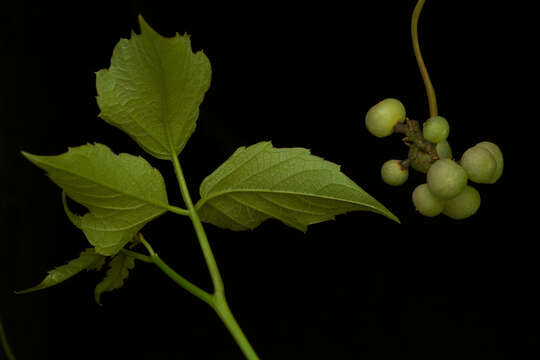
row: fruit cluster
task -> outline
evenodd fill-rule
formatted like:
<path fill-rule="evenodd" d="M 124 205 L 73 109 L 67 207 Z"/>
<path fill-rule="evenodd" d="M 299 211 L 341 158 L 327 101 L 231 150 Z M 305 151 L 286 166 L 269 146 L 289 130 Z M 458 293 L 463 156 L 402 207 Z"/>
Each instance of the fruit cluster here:
<path fill-rule="evenodd" d="M 405 134 L 403 141 L 409 147 L 408 158 L 404 160 L 388 160 L 382 165 L 381 175 L 384 182 L 393 186 L 399 186 L 407 181 L 409 173 L 409 167 L 426 174 L 426 183 L 417 186 L 412 193 L 412 201 L 418 212 L 425 216 L 432 217 L 441 213 L 453 219 L 463 219 L 471 216 L 476 213 L 480 206 L 481 199 L 478 191 L 468 183 L 469 181 L 482 184 L 493 184 L 499 179 L 503 171 L 503 156 L 501 150 L 496 144 L 486 141 L 481 142 L 465 151 L 459 161 L 454 160 L 451 148 L 447 140 L 450 128 L 447 120 L 441 116 L 432 116 L 423 123 L 422 129 L 417 121 L 408 119 L 403 105 L 398 99 L 388 98 L 373 106 L 367 113 L 365 120 L 366 126 L 369 132 L 378 137 L 385 137 L 395 133 Z"/>

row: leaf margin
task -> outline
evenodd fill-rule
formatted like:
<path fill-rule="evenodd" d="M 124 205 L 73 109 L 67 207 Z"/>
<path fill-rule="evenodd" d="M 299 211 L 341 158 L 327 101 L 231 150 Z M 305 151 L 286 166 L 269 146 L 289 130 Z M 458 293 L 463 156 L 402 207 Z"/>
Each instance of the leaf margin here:
<path fill-rule="evenodd" d="M 381 207 L 379 208 L 363 203 L 351 202 L 363 207 L 370 208 L 365 210 L 382 215 L 400 224 L 399 218 L 372 196 L 365 191 L 346 175 L 341 170 L 341 166 L 312 154 L 309 149 L 299 147 L 289 148 L 278 148 L 274 147 L 271 141 L 262 141 L 252 145 L 239 147 L 219 166 L 201 182 L 200 189 L 200 199 L 195 205 L 195 209 L 198 211 L 212 199 L 234 193 L 247 193 L 251 192 L 255 193 L 286 194 L 315 197 L 319 199 L 325 198 L 331 201 L 344 201 L 344 200 L 331 197 L 304 193 L 280 191 L 273 191 L 269 189 L 240 190 L 236 191 L 226 190 L 208 195 L 205 194 L 204 188 L 209 179 L 224 168 L 229 161 L 236 155 L 242 151 L 246 151 L 256 146 L 266 147 L 272 150 L 303 150 L 305 155 L 316 159 L 329 165 L 334 166 L 336 170 Z M 252 227 L 244 226 L 244 229 L 233 229 L 239 231 L 252 230 L 257 227 L 270 218 L 274 218 L 284 223 L 288 226 L 295 228 L 305 233 L 309 225 L 312 225 L 318 222 L 309 223 L 304 226 L 296 226 L 286 222 L 282 219 L 271 216 L 269 216 Z M 360 211 L 360 209 L 353 209 L 336 214 L 323 221 L 335 220 L 335 216 L 354 211 Z M 212 223 L 205 220 L 203 215 L 202 220 L 208 223 Z M 224 227 L 215 224 L 212 224 L 222 228 Z M 222 180 L 217 180 L 216 183 L 218 183 Z M 225 177 L 230 176 L 228 173 Z"/>
<path fill-rule="evenodd" d="M 97 253 L 94 248 L 87 248 L 79 253 L 81 254 L 77 258 L 70 260 L 65 264 L 57 266 L 53 269 L 48 271 L 47 274 L 40 283 L 32 287 L 19 291 L 15 291 L 15 294 L 24 294 L 46 289 L 60 284 L 73 277 L 84 270 L 99 270 L 99 264 L 105 260 L 106 256 Z M 63 280 L 58 281 L 53 278 L 58 275 L 62 275 L 62 272 L 70 269 L 72 267 L 79 267 L 71 270 L 71 274 L 63 275 Z M 84 259 L 85 256 L 89 259 Z"/>

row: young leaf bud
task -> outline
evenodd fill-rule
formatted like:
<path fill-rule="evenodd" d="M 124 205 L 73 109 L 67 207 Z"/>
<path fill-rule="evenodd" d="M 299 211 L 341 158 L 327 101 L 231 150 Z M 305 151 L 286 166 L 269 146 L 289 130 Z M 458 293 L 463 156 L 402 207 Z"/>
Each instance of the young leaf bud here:
<path fill-rule="evenodd" d="M 395 125 L 399 122 L 404 122 L 406 114 L 404 106 L 399 100 L 392 98 L 387 98 L 370 108 L 366 115 L 365 122 L 367 128 L 370 133 L 378 137 L 384 137 L 392 134 Z"/>
<path fill-rule="evenodd" d="M 439 159 L 429 169 L 427 173 L 427 184 L 431 192 L 436 196 L 445 200 L 450 199 L 456 196 L 465 188 L 468 179 L 466 171 L 461 166 L 451 159 Z"/>

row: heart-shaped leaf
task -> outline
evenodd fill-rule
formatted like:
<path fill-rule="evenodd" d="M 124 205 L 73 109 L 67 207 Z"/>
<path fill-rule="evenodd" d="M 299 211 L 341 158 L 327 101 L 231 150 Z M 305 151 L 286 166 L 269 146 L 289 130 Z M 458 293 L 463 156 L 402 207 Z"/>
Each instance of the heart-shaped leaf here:
<path fill-rule="evenodd" d="M 358 210 L 378 213 L 398 222 L 397 217 L 340 171 L 340 166 L 310 154 L 309 150 L 301 148 L 274 148 L 270 142 L 262 142 L 249 147 L 241 147 L 217 169 L 202 182 L 200 189 L 201 200 L 195 205 L 201 220 L 223 228 L 234 230 L 242 230 L 253 229 L 268 218 L 275 218 L 292 227 L 306 232 L 308 225 L 333 219 L 336 215 Z"/>
<path fill-rule="evenodd" d="M 23 152 L 24 156 L 33 163 L 47 172 L 52 181 L 62 188 L 70 198 L 88 208 L 90 212 L 81 217 L 76 223 L 80 226 L 91 244 L 95 246 L 98 253 L 109 256 L 115 254 L 148 222 L 166 212 L 169 205 L 164 181 L 159 171 L 155 169 L 143 158 L 124 153 L 116 155 L 106 146 L 101 144 L 87 145 L 69 149 L 66 153 L 55 156 L 39 156 Z"/>
<path fill-rule="evenodd" d="M 209 61 L 202 51 L 193 54 L 189 37 L 177 35 L 170 38 L 163 37 L 156 32 L 139 16 L 141 35 L 133 33 L 130 39 L 121 39 L 113 51 L 110 68 L 96 73 L 97 101 L 101 111 L 99 116 L 107 122 L 119 128 L 131 136 L 148 153 L 160 159 L 171 159 L 171 150 L 177 155 L 181 152 L 189 138 L 194 131 L 199 113 L 199 107 L 210 84 L 211 68 Z"/>
<path fill-rule="evenodd" d="M 48 274 L 41 283 L 28 289 L 15 292 L 18 294 L 22 294 L 44 289 L 54 286 L 70 278 L 84 270 L 98 270 L 103 264 L 106 256 L 96 253 L 94 249 L 87 249 L 80 253 L 79 257 L 70 261 L 66 264 L 49 271 Z"/>

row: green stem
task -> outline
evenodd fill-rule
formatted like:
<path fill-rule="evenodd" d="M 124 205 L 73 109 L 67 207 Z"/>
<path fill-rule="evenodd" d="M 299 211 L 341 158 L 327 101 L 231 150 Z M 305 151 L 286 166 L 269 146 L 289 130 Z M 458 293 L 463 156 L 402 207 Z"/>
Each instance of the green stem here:
<path fill-rule="evenodd" d="M 174 206 L 170 205 L 167 208 L 168 211 L 181 215 L 186 216 L 190 216 L 190 212 L 188 210 Z"/>
<path fill-rule="evenodd" d="M 11 349 L 5 333 L 1 318 L 0 319 L 0 341 L 1 343 L 8 360 L 14 360 L 16 359 Z"/>
<path fill-rule="evenodd" d="M 216 312 L 231 334 L 240 348 L 246 358 L 250 360 L 258 360 L 259 358 L 251 345 L 248 340 L 243 333 L 240 327 L 231 311 L 225 298 L 224 294 L 216 293 L 214 296 L 215 302 L 213 307 Z"/>
<path fill-rule="evenodd" d="M 233 337 L 247 359 L 252 360 L 259 360 L 257 355 L 235 319 L 226 301 L 223 281 L 218 267 L 203 226 L 192 201 L 184 175 L 174 148 L 172 139 L 170 135 L 170 131 L 167 131 L 169 143 L 171 158 L 181 193 L 183 199 L 191 220 L 213 283 L 214 291 L 211 304 L 209 303 L 216 312 Z"/>
<path fill-rule="evenodd" d="M 207 236 L 191 199 L 189 192 L 178 158 L 173 155 L 172 160 L 175 172 L 183 199 L 188 210 L 204 257 L 212 280 L 215 292 L 224 292 L 224 288 L 223 281 L 209 243 Z"/>
<path fill-rule="evenodd" d="M 229 307 L 225 297 L 224 292 L 215 292 L 213 295 L 201 289 L 177 273 L 162 260 L 160 259 L 151 246 L 145 239 L 141 233 L 139 233 L 139 240 L 146 248 L 150 255 L 149 257 L 123 249 L 126 254 L 137 258 L 142 257 L 149 258 L 154 263 L 171 279 L 186 290 L 204 302 L 211 306 L 218 315 L 233 337 L 248 360 L 258 360 L 259 358 L 243 333 L 239 325 L 233 315 Z M 132 256 L 136 254 L 138 256 Z"/>
<path fill-rule="evenodd" d="M 128 256 L 132 257 L 138 260 L 149 263 L 154 263 L 154 262 L 150 256 L 148 256 L 129 250 L 125 249 L 121 249 L 121 252 Z"/>
<path fill-rule="evenodd" d="M 414 52 L 419 68 L 426 90 L 429 106 L 430 116 L 432 117 L 438 115 L 437 103 L 436 98 L 435 91 L 431 81 L 426 67 L 421 54 L 418 38 L 418 20 L 424 4 L 426 0 L 418 0 L 413 12 L 411 26 L 412 41 L 413 45 Z"/>
<path fill-rule="evenodd" d="M 197 286 L 177 273 L 160 258 L 150 245 L 145 239 L 141 233 L 138 233 L 139 240 L 146 248 L 150 256 L 146 258 L 156 265 L 170 278 L 176 283 L 195 296 L 206 303 L 212 305 L 213 300 L 212 295 Z M 134 256 L 131 254 L 127 253 L 127 255 Z M 137 255 L 144 256 L 136 253 Z"/>

